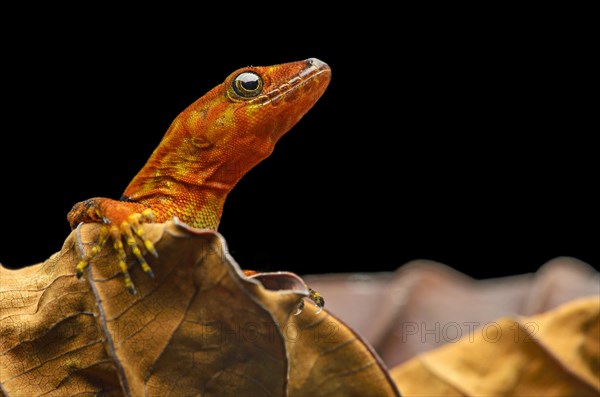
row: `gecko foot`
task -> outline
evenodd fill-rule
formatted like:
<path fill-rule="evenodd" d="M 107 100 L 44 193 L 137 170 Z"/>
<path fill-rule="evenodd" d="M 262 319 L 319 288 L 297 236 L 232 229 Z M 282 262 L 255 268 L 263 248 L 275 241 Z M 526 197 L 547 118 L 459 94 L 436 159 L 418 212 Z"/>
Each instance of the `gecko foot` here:
<path fill-rule="evenodd" d="M 309 292 L 309 299 L 315 303 L 317 305 L 318 309 L 316 313 L 314 313 L 318 315 L 322 310 L 325 304 L 324 298 L 316 291 L 311 288 L 308 288 Z M 300 299 L 297 305 L 297 310 L 294 314 L 294 315 L 298 315 L 303 311 L 305 304 L 304 299 Z"/>
<path fill-rule="evenodd" d="M 125 246 L 125 244 L 134 255 L 144 271 L 149 277 L 154 277 L 153 271 L 144 257 L 144 253 L 148 252 L 158 258 L 158 254 L 152 242 L 144 236 L 143 223 L 153 222 L 154 216 L 150 209 L 146 209 L 139 213 L 135 213 L 130 215 L 118 225 L 113 223 L 107 217 L 102 217 L 103 224 L 97 241 L 88 255 L 83 257 L 76 266 L 76 274 L 79 279 L 82 276 L 84 271 L 98 254 L 102 251 L 108 240 L 112 241 L 113 247 L 116 251 L 120 269 L 123 274 L 126 288 L 133 294 L 137 294 L 136 290 L 129 273 L 126 261 L 127 256 Z M 141 240 L 142 246 L 137 242 Z"/>

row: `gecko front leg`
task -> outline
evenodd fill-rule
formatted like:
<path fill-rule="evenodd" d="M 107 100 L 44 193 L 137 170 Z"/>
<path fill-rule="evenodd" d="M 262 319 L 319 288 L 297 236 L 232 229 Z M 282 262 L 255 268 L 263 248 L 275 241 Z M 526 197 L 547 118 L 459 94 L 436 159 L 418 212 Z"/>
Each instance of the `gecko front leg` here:
<path fill-rule="evenodd" d="M 98 239 L 87 256 L 82 252 L 82 258 L 76 266 L 77 277 L 81 277 L 84 271 L 95 257 L 100 253 L 107 242 L 111 240 L 119 261 L 119 266 L 124 276 L 124 281 L 127 288 L 133 295 L 137 293 L 128 271 L 126 260 L 127 255 L 124 243 L 137 259 L 145 273 L 153 278 L 153 273 L 144 256 L 144 252 L 150 252 L 154 257 L 158 255 L 151 241 L 145 238 L 142 224 L 155 221 L 152 210 L 137 203 L 118 201 L 106 198 L 93 198 L 75 204 L 69 213 L 67 217 L 72 229 L 76 227 L 81 223 L 88 223 L 97 222 L 103 224 Z M 138 240 L 142 242 L 142 248 L 138 245 Z"/>

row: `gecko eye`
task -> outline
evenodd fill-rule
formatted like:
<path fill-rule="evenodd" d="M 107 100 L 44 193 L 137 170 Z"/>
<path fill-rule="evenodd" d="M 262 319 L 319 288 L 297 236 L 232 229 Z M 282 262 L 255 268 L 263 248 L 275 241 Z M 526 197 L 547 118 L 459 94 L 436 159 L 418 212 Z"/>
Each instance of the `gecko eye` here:
<path fill-rule="evenodd" d="M 234 92 L 243 98 L 250 98 L 259 95 L 262 91 L 263 86 L 263 82 L 260 76 L 255 73 L 251 72 L 243 72 L 236 77 L 233 81 L 232 86 Z"/>

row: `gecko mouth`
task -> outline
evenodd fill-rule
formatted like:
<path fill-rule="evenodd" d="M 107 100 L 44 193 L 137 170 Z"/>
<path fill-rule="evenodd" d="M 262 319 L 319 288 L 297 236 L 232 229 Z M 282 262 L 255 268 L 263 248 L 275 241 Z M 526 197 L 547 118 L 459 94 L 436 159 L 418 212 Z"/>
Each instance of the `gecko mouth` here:
<path fill-rule="evenodd" d="M 324 62 L 316 58 L 310 58 L 306 60 L 307 67 L 302 70 L 286 82 L 275 88 L 249 101 L 252 104 L 263 105 L 269 103 L 275 106 L 281 102 L 284 98 L 289 96 L 300 88 L 305 86 L 319 75 L 332 73 L 330 67 Z M 328 84 L 324 84 L 321 90 L 322 92 Z"/>

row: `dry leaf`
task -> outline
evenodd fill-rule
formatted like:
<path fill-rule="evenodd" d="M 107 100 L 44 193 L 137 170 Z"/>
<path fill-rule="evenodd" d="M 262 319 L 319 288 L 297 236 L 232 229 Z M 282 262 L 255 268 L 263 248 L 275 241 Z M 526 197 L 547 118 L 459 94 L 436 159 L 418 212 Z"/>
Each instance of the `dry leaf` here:
<path fill-rule="evenodd" d="M 340 320 L 325 310 L 318 315 L 316 306 L 307 304 L 301 316 L 292 316 L 282 329 L 286 344 L 287 355 L 290 361 L 288 393 L 290 397 L 300 396 L 400 396 L 382 361 L 369 345 L 359 335 Z M 291 282 L 284 276 L 290 273 L 270 274 L 262 274 L 257 276 L 265 287 L 273 289 L 291 288 Z"/>
<path fill-rule="evenodd" d="M 600 396 L 600 296 L 593 296 L 565 304 L 556 309 L 543 314 L 529 317 L 503 318 L 485 325 L 460 341 L 420 355 L 406 363 L 394 368 L 391 372 L 401 391 L 406 395 L 467 396 L 495 395 L 518 396 Z"/>
<path fill-rule="evenodd" d="M 130 271 L 139 293 L 134 297 L 125 290 L 112 250 L 106 250 L 85 273 L 86 280 L 76 280 L 75 266 L 80 257 L 75 232 L 71 234 L 60 252 L 41 264 L 18 270 L 0 269 L 0 391 L 8 396 L 93 394 L 118 395 L 287 395 L 304 395 L 309 391 L 315 395 L 399 395 L 380 360 L 358 336 L 327 312 L 316 315 L 314 306 L 309 304 L 299 317 L 290 316 L 299 298 L 308 295 L 302 279 L 290 273 L 260 274 L 250 278 L 245 277 L 228 253 L 223 240 L 216 232 L 195 230 L 169 222 L 146 227 L 148 237 L 155 243 L 161 259 L 150 263 L 157 277 L 148 279 L 137 265 Z M 84 225 L 81 229 L 81 241 L 94 242 L 98 232 L 98 225 Z"/>
<path fill-rule="evenodd" d="M 309 316 L 293 317 L 287 325 L 287 330 L 292 329 L 297 337 L 288 339 L 287 350 L 291 362 L 289 392 L 290 397 L 300 396 L 400 396 L 383 363 L 369 346 L 357 334 L 327 311 L 321 316 L 314 315 L 316 308 L 312 305 L 307 309 Z M 298 343 L 299 334 L 304 339 L 303 343 Z"/>

